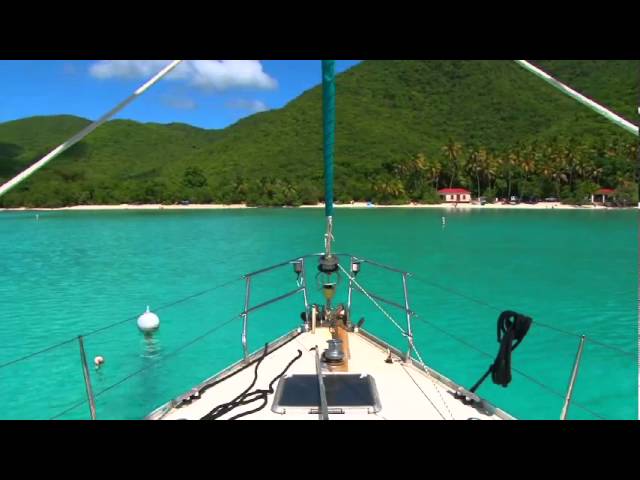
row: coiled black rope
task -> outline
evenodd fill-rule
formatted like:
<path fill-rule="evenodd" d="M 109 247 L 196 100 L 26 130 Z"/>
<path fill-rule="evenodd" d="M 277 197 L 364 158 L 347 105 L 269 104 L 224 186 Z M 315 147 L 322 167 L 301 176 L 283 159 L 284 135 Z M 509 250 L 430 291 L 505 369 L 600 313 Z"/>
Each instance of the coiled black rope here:
<path fill-rule="evenodd" d="M 439 326 L 419 316 L 413 317 L 422 323 L 431 327 L 456 341 L 485 356 L 490 358 L 494 356 L 479 348 L 466 340 L 451 333 Z M 512 370 L 521 375 L 521 376 L 561 399 L 565 399 L 565 394 L 558 391 L 548 386 L 522 370 L 512 367 Z M 607 420 L 607 418 L 578 402 L 573 399 L 572 404 L 597 418 L 604 420 Z M 462 398 L 465 396 L 459 396 L 456 398 Z"/>
<path fill-rule="evenodd" d="M 512 378 L 511 371 L 511 354 L 523 340 L 531 325 L 532 321 L 530 317 L 511 311 L 505 311 L 500 314 L 497 323 L 497 340 L 500 345 L 500 347 L 496 358 L 487 371 L 469 391 L 475 392 L 490 373 L 492 377 L 492 381 L 496 384 L 507 388 Z"/>
<path fill-rule="evenodd" d="M 409 273 L 411 278 L 421 283 L 434 287 L 451 294 L 465 299 L 494 311 L 499 311 L 500 308 L 482 300 L 470 296 L 457 290 L 439 284 L 416 275 L 413 273 Z M 616 346 L 590 338 L 589 341 L 590 343 L 616 352 L 621 355 L 636 358 L 636 353 L 627 351 Z M 561 333 L 565 335 L 577 338 L 581 338 L 581 334 L 573 332 L 536 320 L 535 324 L 542 327 Z"/>
<path fill-rule="evenodd" d="M 214 407 L 211 411 L 202 417 L 201 420 L 215 420 L 241 406 L 248 405 L 262 399 L 262 404 L 256 408 L 238 414 L 228 419 L 234 420 L 257 412 L 265 408 L 268 403 L 268 395 L 274 393 L 273 386 L 289 369 L 294 363 L 302 357 L 302 351 L 299 349 L 297 354 L 287 365 L 282 372 L 272 379 L 268 386 L 268 389 L 257 389 L 251 393 L 250 391 L 256 384 L 258 377 L 258 370 L 260 365 L 268 353 L 268 345 L 266 343 L 263 354 L 256 363 L 254 373 L 254 377 L 250 385 L 241 393 L 232 400 Z"/>

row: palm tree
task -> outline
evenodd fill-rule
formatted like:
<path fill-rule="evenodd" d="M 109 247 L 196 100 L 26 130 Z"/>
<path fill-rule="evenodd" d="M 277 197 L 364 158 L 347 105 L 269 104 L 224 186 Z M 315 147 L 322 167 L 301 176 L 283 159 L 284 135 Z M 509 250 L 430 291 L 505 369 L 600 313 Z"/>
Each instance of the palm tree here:
<path fill-rule="evenodd" d="M 430 160 L 427 164 L 427 169 L 429 173 L 430 177 L 430 181 L 434 183 L 434 187 L 436 190 L 438 189 L 439 179 L 442 169 L 442 164 L 436 159 Z"/>
<path fill-rule="evenodd" d="M 560 195 L 560 186 L 562 182 L 567 182 L 567 177 L 565 173 L 562 165 L 557 165 L 555 164 L 551 166 L 551 179 L 555 182 L 556 188 L 556 195 L 559 199 Z"/>
<path fill-rule="evenodd" d="M 480 186 L 480 176 L 483 169 L 483 165 L 486 160 L 486 151 L 481 148 L 478 149 L 474 148 L 470 151 L 467 166 L 467 170 L 471 176 L 475 176 L 477 184 L 477 197 L 481 197 Z"/>
<path fill-rule="evenodd" d="M 485 167 L 485 173 L 487 177 L 488 183 L 489 188 L 493 190 L 494 183 L 500 169 L 502 162 L 502 160 L 494 154 L 490 154 L 487 159 Z"/>
<path fill-rule="evenodd" d="M 428 169 L 428 161 L 423 153 L 419 153 L 413 160 L 411 164 L 410 185 L 411 189 L 415 192 L 422 192 L 424 186 L 425 180 L 425 173 Z"/>
<path fill-rule="evenodd" d="M 567 181 L 566 168 L 566 154 L 564 146 L 554 143 L 550 145 L 547 151 L 550 171 L 550 177 L 556 186 L 556 196 L 560 197 L 560 184 Z"/>
<path fill-rule="evenodd" d="M 552 160 L 547 156 L 539 165 L 539 172 L 543 178 L 549 181 L 553 181 L 553 175 L 554 169 Z"/>
<path fill-rule="evenodd" d="M 535 157 L 532 151 L 527 150 L 524 157 L 521 161 L 520 165 L 523 175 L 525 183 L 529 180 L 530 176 L 535 172 L 536 166 Z M 523 197 L 525 192 L 524 192 L 522 188 L 520 193 Z"/>
<path fill-rule="evenodd" d="M 520 164 L 520 153 L 519 149 L 514 149 L 509 152 L 505 164 L 507 172 L 508 180 L 508 192 L 507 199 L 511 199 L 512 187 L 512 182 L 513 174 L 518 168 Z"/>
<path fill-rule="evenodd" d="M 289 205 L 293 204 L 297 198 L 297 194 L 298 194 L 297 190 L 293 184 L 286 182 L 281 185 L 281 191 L 284 197 L 285 203 Z"/>
<path fill-rule="evenodd" d="M 248 182 L 242 177 L 237 177 L 235 181 L 234 188 L 234 193 L 240 197 L 240 198 L 245 199 L 248 192 L 249 188 Z"/>
<path fill-rule="evenodd" d="M 403 183 L 399 179 L 395 178 L 379 178 L 374 185 L 374 190 L 381 195 L 383 199 L 396 198 L 400 196 L 405 194 L 405 189 Z"/>
<path fill-rule="evenodd" d="M 458 159 L 462 156 L 463 148 L 461 144 L 454 142 L 452 138 L 450 138 L 447 144 L 441 148 L 444 153 L 448 157 L 452 171 L 450 178 L 449 189 L 453 186 L 454 179 L 456 178 L 459 167 L 458 163 Z"/>
<path fill-rule="evenodd" d="M 592 179 L 593 179 L 595 183 L 599 185 L 600 183 L 600 178 L 603 172 L 603 168 L 595 165 L 594 164 L 590 170 L 590 173 Z"/>

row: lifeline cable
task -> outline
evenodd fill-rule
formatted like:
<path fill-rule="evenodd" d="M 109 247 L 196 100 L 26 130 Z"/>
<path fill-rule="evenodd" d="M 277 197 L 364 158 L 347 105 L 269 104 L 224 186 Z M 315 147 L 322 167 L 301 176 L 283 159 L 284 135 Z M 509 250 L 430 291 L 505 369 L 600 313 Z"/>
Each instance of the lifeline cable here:
<path fill-rule="evenodd" d="M 477 299 L 454 289 L 444 286 L 411 273 L 411 277 L 419 282 L 429 285 L 452 294 L 453 295 L 466 299 L 472 302 L 498 312 L 503 309 L 484 301 Z M 590 343 L 617 352 L 622 355 L 636 358 L 635 354 L 627 351 L 615 346 L 596 340 L 590 338 Z M 535 320 L 534 324 L 563 334 L 577 338 L 581 338 L 581 335 Z"/>
<path fill-rule="evenodd" d="M 402 335 L 408 339 L 410 347 L 409 356 L 411 351 L 414 351 L 419 360 L 426 372 L 429 372 L 413 340 L 413 336 L 409 335 L 393 318 L 390 314 L 388 314 L 384 308 L 378 304 L 366 290 L 338 263 L 338 266 L 352 283 L 358 288 L 360 292 L 364 294 L 400 331 Z M 437 393 L 452 419 L 456 420 L 434 381 L 428 373 L 428 376 L 432 383 Z M 438 409 L 438 413 L 442 416 L 441 412 Z M 430 403 L 434 405 L 432 401 L 429 399 Z"/>
<path fill-rule="evenodd" d="M 465 340 L 453 334 L 433 323 L 426 320 L 418 315 L 413 318 L 415 318 L 426 325 L 430 326 L 453 339 L 454 340 L 487 357 L 493 358 L 493 355 L 485 351 Z M 538 380 L 532 376 L 516 368 L 511 369 L 516 372 L 528 380 L 560 398 L 564 399 L 565 395 L 557 391 Z M 572 404 L 598 418 L 604 420 L 608 419 L 574 400 Z"/>
<path fill-rule="evenodd" d="M 502 308 L 470 296 L 454 289 L 441 285 L 436 282 L 425 279 L 412 272 L 400 270 L 390 267 L 362 257 L 357 257 L 361 260 L 367 263 L 381 268 L 406 274 L 408 277 L 413 278 L 419 282 L 429 285 L 465 299 L 482 306 L 498 312 L 502 311 Z M 637 358 L 636 354 L 627 351 L 615 346 L 590 338 L 590 344 L 596 345 L 617 352 L 622 355 Z M 556 331 L 565 335 L 574 337 L 580 339 L 582 335 L 547 324 L 536 320 L 535 324 L 548 329 Z M 342 255 L 351 256 L 355 256 L 344 252 Z"/>
<path fill-rule="evenodd" d="M 242 276 L 229 281 L 201 291 L 199 292 L 158 307 L 155 311 L 161 311 L 202 295 L 227 286 L 243 278 Z M 16 363 L 23 361 L 40 354 L 45 353 L 58 347 L 72 342 L 77 341 L 77 336 L 54 344 L 41 350 L 35 351 L 24 356 L 0 364 L 0 369 Z M 89 336 L 135 320 L 139 317 L 133 316 L 96 329 L 82 335 L 85 338 Z"/>
<path fill-rule="evenodd" d="M 157 361 L 138 370 L 131 373 L 120 380 L 98 392 L 93 396 L 96 398 L 133 377 L 143 372 L 152 368 L 180 352 L 189 346 L 199 341 L 218 330 L 241 317 L 236 315 L 222 323 L 205 332 L 199 336 L 186 343 L 164 356 L 159 358 Z M 85 399 L 78 402 L 62 412 L 49 419 L 51 420 L 56 419 L 81 405 L 85 404 L 88 401 Z"/>

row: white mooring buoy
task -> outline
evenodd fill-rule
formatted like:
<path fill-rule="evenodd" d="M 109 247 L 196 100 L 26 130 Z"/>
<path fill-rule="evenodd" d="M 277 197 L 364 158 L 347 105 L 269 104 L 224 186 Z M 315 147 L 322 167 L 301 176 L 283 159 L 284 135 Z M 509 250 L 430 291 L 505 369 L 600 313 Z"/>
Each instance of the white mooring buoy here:
<path fill-rule="evenodd" d="M 146 312 L 139 316 L 137 322 L 138 328 L 145 333 L 149 333 L 154 331 L 159 328 L 160 321 L 158 316 L 150 311 L 149 306 L 147 306 Z"/>

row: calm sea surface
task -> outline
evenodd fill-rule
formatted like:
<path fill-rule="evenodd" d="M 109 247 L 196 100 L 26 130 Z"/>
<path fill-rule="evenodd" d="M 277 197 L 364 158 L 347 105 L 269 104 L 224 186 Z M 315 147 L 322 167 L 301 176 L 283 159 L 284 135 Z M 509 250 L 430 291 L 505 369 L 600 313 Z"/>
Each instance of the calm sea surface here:
<path fill-rule="evenodd" d="M 0 212 L 0 399 L 4 406 L 0 418 L 73 419 L 89 417 L 76 335 L 84 334 L 88 360 L 102 354 L 107 363 L 98 371 L 90 368 L 99 419 L 137 419 L 241 357 L 241 321 L 231 319 L 243 309 L 244 284 L 239 275 L 323 248 L 323 211 L 319 209 L 251 209 L 222 211 L 92 212 L 39 212 Z M 559 416 L 581 333 L 588 336 L 569 418 L 634 419 L 638 410 L 638 211 L 447 211 L 436 209 L 336 209 L 334 248 L 416 273 L 408 282 L 411 307 L 421 316 L 412 322 L 417 345 L 426 363 L 461 384 L 471 386 L 489 366 L 498 348 L 495 325 L 500 311 L 510 309 L 532 316 L 535 324 L 513 356 L 513 381 L 507 389 L 487 381 L 478 392 L 520 419 L 555 419 Z M 300 325 L 303 297 L 294 296 L 249 316 L 249 343 L 252 350 Z M 405 343 L 394 326 L 359 293 L 353 293 L 353 316 L 365 318 L 365 328 L 404 349 Z M 252 305 L 296 288 L 296 279 L 289 265 L 252 281 Z M 364 264 L 358 279 L 369 291 L 402 303 L 402 281 L 397 275 Z M 159 314 L 162 328 L 151 340 L 146 339 L 137 331 L 135 319 L 148 305 Z M 307 266 L 312 301 L 320 302 L 314 265 Z M 64 341 L 57 347 L 16 363 L 6 363 Z M 401 310 L 387 309 L 401 325 L 406 323 Z M 336 301 L 346 301 L 346 284 L 343 280 Z M 210 288 L 236 278 L 235 282 L 214 291 Z M 105 330 L 89 333 L 116 322 L 121 324 Z M 441 216 L 447 215 L 446 229 L 442 227 Z"/>

